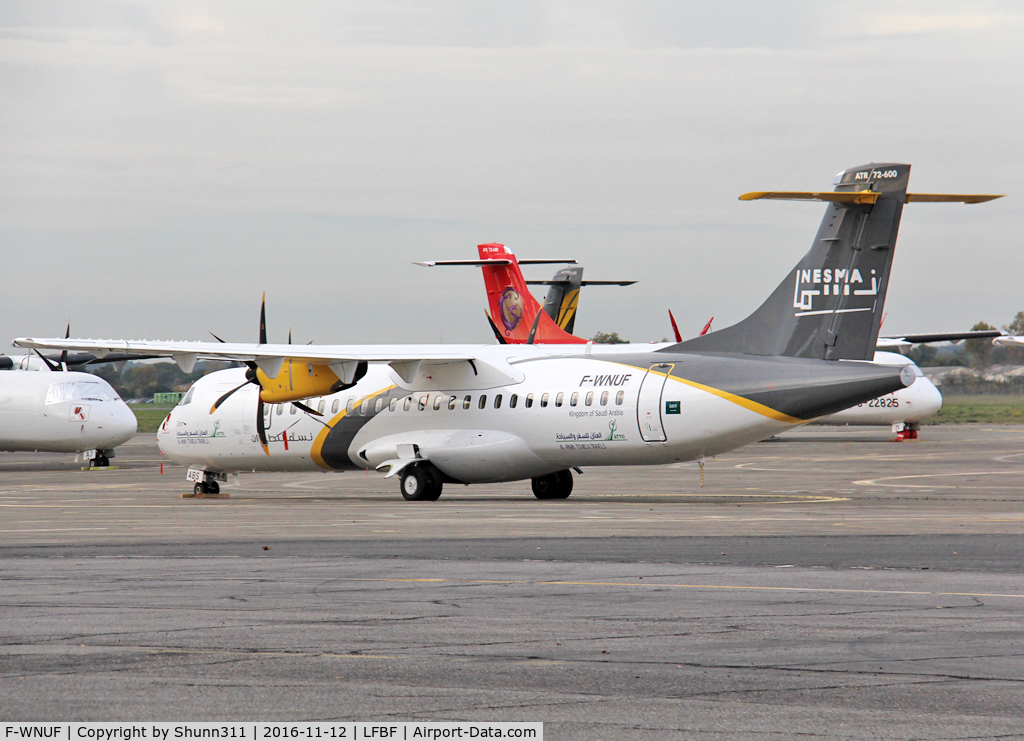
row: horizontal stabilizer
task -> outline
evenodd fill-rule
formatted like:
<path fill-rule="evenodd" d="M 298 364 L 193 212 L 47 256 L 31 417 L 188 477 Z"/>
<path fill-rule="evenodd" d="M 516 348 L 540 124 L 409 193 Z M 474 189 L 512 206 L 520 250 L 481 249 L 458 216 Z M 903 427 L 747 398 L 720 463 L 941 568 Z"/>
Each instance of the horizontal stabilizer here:
<path fill-rule="evenodd" d="M 752 192 L 741 195 L 738 200 L 746 201 L 763 199 L 782 200 L 819 201 L 848 204 L 875 204 L 880 193 L 868 190 L 849 192 L 820 192 L 786 191 Z M 944 194 L 906 193 L 904 203 L 919 202 L 932 202 L 943 203 L 958 202 L 968 204 L 987 202 L 1004 196 L 1005 195 L 973 194 Z"/>
<path fill-rule="evenodd" d="M 961 202 L 967 204 L 981 203 L 997 199 L 1005 196 L 1005 194 L 994 195 L 978 194 L 937 194 L 915 193 L 908 193 L 906 196 L 906 203 L 917 202 Z"/>
<path fill-rule="evenodd" d="M 819 192 L 785 191 L 753 192 L 742 194 L 738 199 L 745 201 L 764 199 L 781 200 L 821 201 L 836 203 L 863 204 L 874 204 L 880 193 L 868 190 L 847 192 Z"/>
<path fill-rule="evenodd" d="M 428 261 L 414 262 L 413 264 L 427 267 L 442 266 L 474 266 L 479 267 L 483 266 L 506 265 L 511 265 L 512 261 L 508 259 L 499 258 L 484 260 L 460 260 L 438 261 Z"/>
<path fill-rule="evenodd" d="M 599 285 L 630 286 L 638 281 L 581 281 L 580 286 Z M 527 285 L 561 285 L 571 282 L 567 279 L 563 280 L 526 280 Z"/>
<path fill-rule="evenodd" d="M 424 261 L 418 261 L 412 264 L 428 267 L 441 266 L 473 266 L 477 267 L 503 265 L 512 265 L 512 260 L 505 258 L 493 258 L 495 259 L 473 260 Z M 527 259 L 523 260 L 518 260 L 518 264 L 575 264 L 577 260 L 569 259 Z"/>

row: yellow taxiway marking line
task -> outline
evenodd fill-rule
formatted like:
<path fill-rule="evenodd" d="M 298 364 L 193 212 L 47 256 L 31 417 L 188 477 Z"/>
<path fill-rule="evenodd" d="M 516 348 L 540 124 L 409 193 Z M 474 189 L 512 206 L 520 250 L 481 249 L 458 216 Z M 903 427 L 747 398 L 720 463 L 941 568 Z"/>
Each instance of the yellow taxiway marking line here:
<path fill-rule="evenodd" d="M 719 590 L 828 593 L 859 594 L 878 594 L 924 596 L 1001 597 L 1015 599 L 1024 599 L 1024 594 L 1012 594 L 893 590 L 798 587 L 783 587 L 735 585 L 679 584 L 623 582 L 553 581 L 531 580 L 495 580 L 428 578 L 337 578 L 329 581 L 352 582 L 400 583 L 436 583 L 492 585 L 582 586 L 642 587 L 648 589 L 700 589 Z"/>
<path fill-rule="evenodd" d="M 907 479 L 926 479 L 971 476 L 1004 475 L 1020 476 L 1019 470 L 1011 471 L 995 471 L 944 473 L 936 473 L 880 477 L 875 479 L 857 480 L 851 483 L 855 485 L 870 486 L 885 486 L 911 488 L 964 488 L 954 485 L 923 485 L 888 483 L 879 483 L 887 481 L 901 481 Z"/>

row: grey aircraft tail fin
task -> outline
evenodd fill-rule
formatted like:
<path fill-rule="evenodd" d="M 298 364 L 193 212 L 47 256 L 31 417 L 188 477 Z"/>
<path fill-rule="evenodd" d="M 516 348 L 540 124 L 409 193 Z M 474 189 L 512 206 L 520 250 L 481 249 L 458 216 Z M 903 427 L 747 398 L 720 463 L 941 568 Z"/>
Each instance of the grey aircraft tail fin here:
<path fill-rule="evenodd" d="M 549 289 L 543 304 L 543 309 L 560 328 L 569 333 L 573 333 L 580 288 L 582 284 L 583 266 L 572 266 L 558 270 L 550 281 L 526 281 L 528 285 L 548 285 Z"/>
<path fill-rule="evenodd" d="M 687 341 L 666 350 L 721 352 L 808 358 L 871 360 L 875 349 L 902 210 L 906 201 L 910 166 L 905 164 L 872 164 L 849 169 L 836 177 L 834 192 L 774 192 L 745 194 L 741 200 L 764 198 L 826 201 L 826 212 L 810 250 L 754 314 L 734 325 Z"/>

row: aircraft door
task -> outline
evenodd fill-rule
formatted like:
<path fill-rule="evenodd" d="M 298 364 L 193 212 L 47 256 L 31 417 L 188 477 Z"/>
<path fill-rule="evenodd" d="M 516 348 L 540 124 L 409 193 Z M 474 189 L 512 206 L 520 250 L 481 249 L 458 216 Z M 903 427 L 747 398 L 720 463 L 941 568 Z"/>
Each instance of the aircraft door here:
<path fill-rule="evenodd" d="M 264 403 L 264 426 L 266 430 L 270 430 L 272 423 L 275 405 Z"/>
<path fill-rule="evenodd" d="M 647 442 L 662 442 L 667 440 L 662 422 L 661 411 L 661 402 L 663 389 L 668 376 L 675 364 L 663 363 L 651 365 L 641 384 L 638 396 L 637 410 L 639 427 L 642 439 Z"/>

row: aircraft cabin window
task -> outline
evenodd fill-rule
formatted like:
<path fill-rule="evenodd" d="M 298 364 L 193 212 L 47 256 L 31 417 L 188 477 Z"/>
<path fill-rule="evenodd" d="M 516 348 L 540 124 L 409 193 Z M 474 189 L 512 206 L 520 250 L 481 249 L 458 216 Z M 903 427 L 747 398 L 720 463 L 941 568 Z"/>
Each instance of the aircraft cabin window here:
<path fill-rule="evenodd" d="M 618 390 L 615 401 L 616 405 L 622 405 L 624 400 L 624 390 Z"/>
<path fill-rule="evenodd" d="M 591 391 L 586 394 L 585 401 L 585 406 L 591 406 L 593 402 L 594 397 L 594 393 L 595 392 Z"/>
<path fill-rule="evenodd" d="M 403 410 L 405 411 L 409 411 L 411 407 L 412 397 L 410 396 L 405 398 L 403 406 Z"/>
<path fill-rule="evenodd" d="M 608 404 L 609 396 L 609 391 L 606 390 L 601 393 L 600 402 L 601 406 L 605 406 Z"/>
<path fill-rule="evenodd" d="M 501 406 L 502 400 L 502 394 L 496 394 L 494 400 L 494 408 L 498 410 Z"/>
<path fill-rule="evenodd" d="M 280 416 L 283 414 L 284 410 L 284 405 L 282 404 L 278 404 L 277 407 L 277 415 Z"/>
<path fill-rule="evenodd" d="M 346 413 L 351 414 L 353 410 L 355 403 L 355 399 L 351 397 L 347 400 L 346 407 Z"/>
<path fill-rule="evenodd" d="M 321 399 L 318 405 L 318 410 L 322 415 L 325 411 L 326 407 L 326 401 L 322 399 Z"/>
<path fill-rule="evenodd" d="M 542 408 L 548 406 L 549 397 L 549 393 L 543 393 L 540 400 L 540 405 Z"/>
<path fill-rule="evenodd" d="M 390 401 L 389 406 L 389 410 L 390 412 L 394 412 L 396 410 L 398 399 L 397 397 L 393 397 Z"/>
<path fill-rule="evenodd" d="M 449 397 L 448 404 L 448 409 L 453 411 L 456 407 L 457 401 L 457 397 L 453 396 Z"/>
<path fill-rule="evenodd" d="M 419 411 L 423 411 L 426 407 L 427 403 L 427 395 L 423 395 L 418 399 L 417 403 L 417 407 Z"/>
<path fill-rule="evenodd" d="M 437 411 L 440 409 L 444 401 L 444 397 L 440 395 L 437 395 L 434 400 L 433 407 L 434 410 Z"/>
<path fill-rule="evenodd" d="M 518 394 L 511 394 L 509 401 L 509 408 L 516 408 L 518 400 Z"/>
<path fill-rule="evenodd" d="M 472 395 L 465 395 L 463 402 L 463 408 L 466 410 L 471 409 Z"/>
<path fill-rule="evenodd" d="M 382 397 L 378 397 L 375 401 L 374 406 L 374 412 L 377 413 L 381 412 L 384 404 L 384 400 Z"/>
<path fill-rule="evenodd" d="M 298 409 L 293 403 L 291 406 L 290 404 L 290 413 L 291 415 L 295 415 L 297 413 Z"/>
<path fill-rule="evenodd" d="M 531 408 L 533 404 L 534 399 L 534 395 L 532 393 L 526 395 L 525 402 L 525 408 Z"/>
<path fill-rule="evenodd" d="M 479 410 L 480 409 L 484 409 L 486 405 L 487 401 L 487 395 L 483 394 L 480 398 L 478 405 Z"/>
<path fill-rule="evenodd" d="M 339 410 L 340 406 L 340 399 L 335 399 L 332 404 L 331 411 L 332 414 L 336 414 Z"/>
<path fill-rule="evenodd" d="M 560 392 L 556 395 L 554 406 L 556 407 L 560 407 L 563 405 L 564 393 Z"/>
<path fill-rule="evenodd" d="M 364 398 L 360 406 L 359 412 L 360 416 L 365 416 L 368 411 L 369 407 L 369 398 Z"/>
<path fill-rule="evenodd" d="M 574 407 L 577 406 L 579 396 L 578 392 L 573 392 L 570 398 L 570 406 Z"/>

